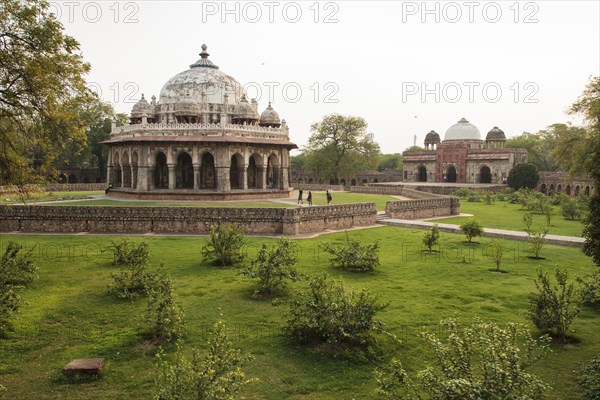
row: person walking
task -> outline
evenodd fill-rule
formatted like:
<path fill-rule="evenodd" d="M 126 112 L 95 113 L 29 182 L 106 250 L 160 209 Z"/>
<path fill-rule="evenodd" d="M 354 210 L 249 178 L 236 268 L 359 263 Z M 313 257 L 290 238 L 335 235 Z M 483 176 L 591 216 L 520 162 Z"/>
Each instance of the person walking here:
<path fill-rule="evenodd" d="M 307 201 L 310 207 L 311 205 L 312 207 L 312 193 L 310 190 L 307 197 Z"/>
<path fill-rule="evenodd" d="M 303 190 L 301 189 L 299 189 L 299 193 L 298 197 L 297 204 L 303 204 Z"/>
<path fill-rule="evenodd" d="M 326 194 L 327 202 L 328 206 L 330 204 L 332 200 L 332 196 L 330 192 L 327 190 L 326 189 Z"/>

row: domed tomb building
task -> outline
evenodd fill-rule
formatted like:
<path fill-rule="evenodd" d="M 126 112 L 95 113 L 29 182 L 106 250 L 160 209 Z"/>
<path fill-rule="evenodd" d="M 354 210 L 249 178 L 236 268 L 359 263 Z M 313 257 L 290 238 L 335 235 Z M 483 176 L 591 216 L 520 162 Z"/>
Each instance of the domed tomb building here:
<path fill-rule="evenodd" d="M 403 156 L 403 180 L 409 182 L 418 182 L 481 183 L 501 184 L 506 182 L 510 169 L 517 163 L 527 162 L 527 150 L 505 148 L 506 137 L 503 131 L 496 126 L 487 133 L 485 140 L 482 140 L 480 130 L 464 118 L 462 119 L 447 129 L 443 142 L 438 133 L 432 131 L 427 134 L 424 141 L 425 150 L 415 151 L 404 151 Z"/>
<path fill-rule="evenodd" d="M 241 84 L 220 70 L 209 58 L 206 45 L 203 45 L 199 60 L 192 64 L 189 69 L 176 75 L 165 83 L 161 90 L 159 100 L 153 95 L 148 103 L 144 96 L 132 107 L 129 125 L 118 127 L 113 124 L 110 139 L 104 142 L 109 148 L 107 181 L 113 186 L 108 195 L 127 198 L 182 199 L 221 199 L 289 197 L 290 149 L 298 147 L 289 139 L 289 128 L 270 104 L 260 114 L 256 100 L 248 100 Z"/>

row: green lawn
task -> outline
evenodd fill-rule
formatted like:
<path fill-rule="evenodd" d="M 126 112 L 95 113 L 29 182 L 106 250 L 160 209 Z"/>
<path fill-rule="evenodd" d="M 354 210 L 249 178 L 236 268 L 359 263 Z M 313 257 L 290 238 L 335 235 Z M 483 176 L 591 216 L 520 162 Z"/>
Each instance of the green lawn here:
<path fill-rule="evenodd" d="M 202 207 L 294 207 L 297 201 L 298 192 L 294 191 L 289 199 L 282 199 L 288 203 L 276 201 L 263 200 L 251 201 L 212 201 L 206 202 L 184 201 L 138 201 L 132 200 L 123 201 L 111 199 L 98 199 L 75 201 L 62 204 L 61 205 L 73 206 L 80 205 L 109 206 L 177 206 Z M 399 200 L 396 197 L 383 195 L 371 194 L 365 194 L 345 192 L 336 192 L 332 193 L 333 199 L 332 204 L 342 204 L 374 202 L 378 210 L 383 211 L 387 202 Z M 325 192 L 313 192 L 313 205 L 327 205 Z M 307 204 L 306 198 L 308 195 L 308 191 L 304 191 L 303 198 L 304 204 Z"/>
<path fill-rule="evenodd" d="M 525 227 L 522 218 L 526 211 L 522 209 L 519 204 L 513 204 L 502 201 L 498 201 L 491 205 L 487 205 L 481 202 L 471 202 L 461 199 L 461 213 L 473 214 L 476 220 L 480 222 L 485 228 L 509 229 L 510 230 L 525 231 Z M 554 209 L 551 220 L 551 225 L 549 229 L 549 234 L 563 235 L 568 236 L 581 236 L 583 225 L 580 221 L 568 220 L 563 217 L 559 206 L 553 206 Z M 546 216 L 541 214 L 533 214 L 533 228 L 538 228 L 546 225 Z M 436 220 L 436 222 L 445 223 L 460 224 L 471 217 L 453 217 Z"/>
<path fill-rule="evenodd" d="M 0 196 L 0 204 L 14 204 L 38 202 L 55 201 L 65 200 L 82 199 L 95 195 L 105 193 L 102 191 L 80 191 L 82 192 L 75 191 L 71 192 L 67 191 L 68 192 L 48 192 L 32 193 L 24 197 L 17 194 L 5 194 Z"/>
<path fill-rule="evenodd" d="M 206 237 L 143 237 L 150 244 L 153 265 L 162 261 L 173 279 L 178 300 L 184 306 L 189 332 L 183 345 L 187 351 L 193 347 L 204 349 L 207 329 L 217 320 L 224 320 L 236 345 L 257 358 L 246 369 L 249 375 L 261 379 L 249 387 L 246 399 L 375 399 L 373 369 L 388 362 L 393 355 L 400 357 L 410 373 L 422 368 L 431 355 L 428 348 L 415 334 L 424 326 L 435 330 L 439 320 L 457 313 L 467 320 L 476 316 L 488 321 L 529 323 L 526 317 L 529 293 L 533 291 L 536 268 L 551 271 L 558 265 L 569 270 L 571 276 L 584 275 L 597 268 L 578 249 L 548 245 L 541 251 L 546 260 L 537 261 L 526 258 L 525 243 L 511 241 L 502 266 L 509 274 L 498 275 L 489 271 L 493 263 L 483 256 L 488 239 L 481 239 L 481 244 L 467 246 L 462 235 L 442 233 L 443 246 L 441 255 L 430 255 L 419 252 L 422 231 L 391 227 L 354 231 L 349 234 L 365 243 L 376 240 L 380 242 L 382 266 L 376 272 L 364 274 L 343 272 L 328 266 L 327 260 L 319 249 L 319 242 L 344 239 L 344 232 L 296 241 L 300 245 L 298 268 L 306 274 L 326 272 L 343 278 L 347 288 L 369 287 L 391 304 L 379 317 L 403 342 L 399 344 L 380 336 L 380 359 L 360 362 L 321 354 L 308 347 L 290 345 L 281 334 L 288 296 L 273 301 L 252 300 L 254 282 L 232 270 L 203 265 L 199 256 Z M 38 279 L 22 293 L 26 304 L 15 320 L 15 331 L 0 341 L 0 383 L 8 388 L 7 399 L 80 399 L 151 398 L 155 373 L 155 347 L 144 343 L 140 335 L 144 328 L 145 301 L 118 301 L 107 293 L 111 273 L 119 270 L 111 264 L 111 255 L 101 252 L 113 238 L 106 236 L 0 236 L 2 249 L 10 239 L 34 247 L 36 259 L 41 268 Z M 551 400 L 582 399 L 576 380 L 580 365 L 600 353 L 599 311 L 585 308 L 571 327 L 581 343 L 571 348 L 557 347 L 531 370 L 553 386 Z M 70 383 L 61 378 L 60 369 L 72 358 L 105 357 L 108 363 L 101 379 L 81 384 Z M 251 237 L 247 247 L 249 256 L 255 256 L 258 243 L 271 240 Z M 290 286 L 290 292 L 306 285 L 300 282 Z"/>

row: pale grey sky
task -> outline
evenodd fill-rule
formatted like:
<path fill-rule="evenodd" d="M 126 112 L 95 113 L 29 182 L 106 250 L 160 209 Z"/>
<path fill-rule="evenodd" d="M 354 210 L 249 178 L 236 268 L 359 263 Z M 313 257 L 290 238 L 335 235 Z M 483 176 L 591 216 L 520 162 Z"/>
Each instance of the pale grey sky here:
<path fill-rule="evenodd" d="M 120 112 L 128 112 L 141 94 L 158 96 L 163 83 L 198 59 L 201 44 L 207 43 L 211 61 L 246 87 L 250 97 L 258 97 L 260 112 L 266 107 L 271 95 L 274 107 L 290 126 L 292 140 L 300 146 L 306 145 L 312 123 L 331 113 L 362 116 L 385 153 L 400 152 L 413 144 L 413 136 L 421 146 L 425 135 L 432 129 L 443 135 L 448 127 L 463 117 L 479 127 L 483 136 L 494 126 L 502 128 L 508 136 L 540 130 L 553 123 L 573 120 L 563 112 L 581 93 L 589 77 L 600 74 L 600 1 L 278 1 L 109 1 L 65 1 L 49 2 L 68 32 L 80 41 L 85 59 L 93 66 L 88 81 Z"/>

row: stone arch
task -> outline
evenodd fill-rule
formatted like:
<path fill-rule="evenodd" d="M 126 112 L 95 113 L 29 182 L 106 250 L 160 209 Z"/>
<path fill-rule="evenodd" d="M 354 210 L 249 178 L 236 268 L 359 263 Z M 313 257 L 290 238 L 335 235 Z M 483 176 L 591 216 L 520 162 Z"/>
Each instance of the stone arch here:
<path fill-rule="evenodd" d="M 554 194 L 555 188 L 554 184 L 552 183 L 551 185 L 550 183 L 549 192 L 550 195 Z"/>
<path fill-rule="evenodd" d="M 584 191 L 584 195 L 586 196 L 590 196 L 590 188 L 589 186 L 585 186 Z"/>
<path fill-rule="evenodd" d="M 247 174 L 247 188 L 262 188 L 262 181 L 261 177 L 263 165 L 262 155 L 255 153 L 250 156 L 248 163 Z"/>
<path fill-rule="evenodd" d="M 578 185 L 575 186 L 575 191 L 574 195 L 577 196 L 579 196 L 580 192 L 580 186 Z"/>
<path fill-rule="evenodd" d="M 68 177 L 68 183 L 70 184 L 74 184 L 78 183 L 78 181 L 76 175 L 72 173 Z"/>
<path fill-rule="evenodd" d="M 542 183 L 540 186 L 540 192 L 546 194 L 547 194 L 547 187 L 545 183 Z"/>
<path fill-rule="evenodd" d="M 559 184 L 557 186 L 557 193 L 562 193 L 562 186 L 563 185 Z"/>
<path fill-rule="evenodd" d="M 209 152 L 205 152 L 201 157 L 200 180 L 200 188 L 205 189 L 215 189 L 217 186 L 217 181 L 215 165 L 215 160 L 213 154 Z"/>
<path fill-rule="evenodd" d="M 457 182 L 457 171 L 455 166 L 453 165 L 451 165 L 447 167 L 446 172 L 446 182 L 454 183 Z"/>
<path fill-rule="evenodd" d="M 351 182 L 351 186 L 356 186 L 356 179 L 352 179 Z"/>
<path fill-rule="evenodd" d="M 569 185 L 567 185 L 565 191 L 565 193 L 569 196 L 571 196 L 571 186 Z"/>
<path fill-rule="evenodd" d="M 377 178 L 376 177 L 373 181 L 373 183 L 378 183 L 379 182 Z"/>
<path fill-rule="evenodd" d="M 423 165 L 422 164 L 418 166 L 417 171 L 417 178 L 418 182 L 427 182 L 427 168 Z"/>
<path fill-rule="evenodd" d="M 279 160 L 277 156 L 272 152 L 268 158 L 267 165 L 267 173 L 266 177 L 267 181 L 268 188 L 278 188 L 280 181 L 280 169 L 281 171 Z"/>
<path fill-rule="evenodd" d="M 121 160 L 122 178 L 122 187 L 127 188 L 132 188 L 132 177 L 130 161 L 129 155 L 127 151 L 124 151 L 121 156 Z"/>
<path fill-rule="evenodd" d="M 159 189 L 169 189 L 169 177 L 167 161 L 167 157 L 165 153 L 161 151 L 159 151 L 155 154 L 154 159 L 155 160 L 154 167 L 153 180 L 154 188 Z"/>
<path fill-rule="evenodd" d="M 132 154 L 131 159 L 131 163 L 132 183 L 132 188 L 137 188 L 138 182 L 138 154 L 135 150 Z"/>
<path fill-rule="evenodd" d="M 492 178 L 490 166 L 485 165 L 480 168 L 479 175 L 479 183 L 490 183 L 492 182 Z"/>
<path fill-rule="evenodd" d="M 229 173 L 230 177 L 230 189 L 243 189 L 243 177 L 244 163 L 243 158 L 238 152 L 232 155 L 230 162 L 230 169 Z"/>
<path fill-rule="evenodd" d="M 340 181 L 340 184 L 345 186 L 346 185 L 346 181 L 343 177 Z"/>
<path fill-rule="evenodd" d="M 178 189 L 192 189 L 194 186 L 194 172 L 193 167 L 192 158 L 188 152 L 182 151 L 177 157 L 176 161 L 175 172 L 175 187 Z"/>

